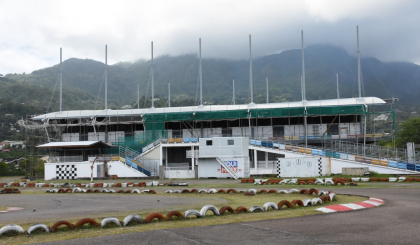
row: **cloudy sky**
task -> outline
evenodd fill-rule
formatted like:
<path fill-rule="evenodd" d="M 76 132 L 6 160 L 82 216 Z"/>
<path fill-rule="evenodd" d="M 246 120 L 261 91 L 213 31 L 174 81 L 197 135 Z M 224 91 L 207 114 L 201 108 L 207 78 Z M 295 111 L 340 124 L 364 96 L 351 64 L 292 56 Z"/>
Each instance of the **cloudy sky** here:
<path fill-rule="evenodd" d="M 252 34 L 252 48 L 253 58 L 300 47 L 300 31 L 304 31 L 305 46 L 320 43 L 327 43 L 342 47 L 352 54 L 356 52 L 356 26 L 359 25 L 360 47 L 362 56 L 373 56 L 383 61 L 403 61 L 420 63 L 420 1 L 415 0 L 214 0 L 13 0 L 0 0 L 0 74 L 31 72 L 35 70 L 51 66 L 59 63 L 59 49 L 63 47 L 63 60 L 74 57 L 84 59 L 92 59 L 105 62 L 104 46 L 108 44 L 108 65 L 123 61 L 134 61 L 140 59 L 150 59 L 150 44 L 154 41 L 154 56 L 167 55 L 177 55 L 198 52 L 198 39 L 202 37 L 202 57 L 211 58 L 248 59 L 248 35 Z"/>

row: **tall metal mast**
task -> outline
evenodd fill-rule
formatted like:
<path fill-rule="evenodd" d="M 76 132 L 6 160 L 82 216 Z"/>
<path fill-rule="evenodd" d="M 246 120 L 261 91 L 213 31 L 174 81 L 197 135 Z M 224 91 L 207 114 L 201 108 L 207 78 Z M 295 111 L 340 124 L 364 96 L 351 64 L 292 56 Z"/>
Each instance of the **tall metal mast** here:
<path fill-rule="evenodd" d="M 139 83 L 137 86 L 137 109 L 140 109 L 140 104 L 139 106 L 140 102 L 139 87 Z"/>
<path fill-rule="evenodd" d="M 233 100 L 233 105 L 235 105 L 235 81 L 233 78 L 233 95 L 232 102 Z"/>
<path fill-rule="evenodd" d="M 108 71 L 107 60 L 107 45 L 105 45 L 105 110 L 107 110 L 107 75 Z"/>
<path fill-rule="evenodd" d="M 152 100 L 152 104 L 151 108 L 155 108 L 154 105 L 154 68 L 153 51 L 153 40 L 151 43 L 151 60 L 152 64 L 151 69 L 151 88 Z"/>
<path fill-rule="evenodd" d="M 307 125 L 306 104 L 306 97 L 305 72 L 304 52 L 304 47 L 303 34 L 303 30 L 301 30 L 301 34 L 302 52 L 302 96 L 303 102 L 305 109 L 304 113 L 305 113 L 304 117 L 305 137 L 305 147 L 307 147 L 308 131 Z"/>
<path fill-rule="evenodd" d="M 170 83 L 168 83 L 168 106 L 171 107 L 171 94 L 170 87 Z"/>
<path fill-rule="evenodd" d="M 359 98 L 361 98 L 362 97 L 361 92 L 361 70 L 360 57 L 359 40 L 359 30 L 358 26 L 356 26 L 357 38 L 357 60 L 358 76 L 358 82 Z"/>
<path fill-rule="evenodd" d="M 253 78 L 252 71 L 252 61 L 251 44 L 251 35 L 249 35 L 249 58 L 250 74 L 250 79 L 249 77 L 250 83 L 250 89 L 251 99 L 250 104 L 254 104 L 253 97 L 253 81 L 252 76 Z"/>
<path fill-rule="evenodd" d="M 336 75 L 337 90 L 337 99 L 340 99 L 339 87 L 339 83 L 338 72 Z"/>
<path fill-rule="evenodd" d="M 201 38 L 199 38 L 199 74 L 200 90 L 200 106 L 203 106 L 202 95 L 202 66 L 201 49 Z"/>
<path fill-rule="evenodd" d="M 60 48 L 60 112 L 62 112 L 62 48 Z"/>
<path fill-rule="evenodd" d="M 269 96 L 268 81 L 268 77 L 266 77 L 266 103 L 269 103 Z"/>
<path fill-rule="evenodd" d="M 301 32 L 301 42 L 302 48 L 301 46 L 302 54 L 302 89 L 303 99 L 305 102 L 306 98 L 306 88 L 305 73 L 305 69 L 304 52 L 304 44 L 303 33 L 303 29 Z"/>

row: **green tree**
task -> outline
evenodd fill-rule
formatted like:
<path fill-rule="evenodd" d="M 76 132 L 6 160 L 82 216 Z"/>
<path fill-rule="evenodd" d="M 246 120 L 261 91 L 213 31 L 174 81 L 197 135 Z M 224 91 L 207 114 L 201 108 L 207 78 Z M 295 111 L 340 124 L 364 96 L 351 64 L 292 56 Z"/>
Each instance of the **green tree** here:
<path fill-rule="evenodd" d="M 404 122 L 400 125 L 400 129 L 397 135 L 396 143 L 398 147 L 403 147 L 405 146 L 407 142 L 413 142 L 416 144 L 420 144 L 420 118 L 411 118 Z"/>
<path fill-rule="evenodd" d="M 9 174 L 9 169 L 8 165 L 4 162 L 0 162 L 0 176 L 6 176 L 7 174 L 8 172 Z"/>

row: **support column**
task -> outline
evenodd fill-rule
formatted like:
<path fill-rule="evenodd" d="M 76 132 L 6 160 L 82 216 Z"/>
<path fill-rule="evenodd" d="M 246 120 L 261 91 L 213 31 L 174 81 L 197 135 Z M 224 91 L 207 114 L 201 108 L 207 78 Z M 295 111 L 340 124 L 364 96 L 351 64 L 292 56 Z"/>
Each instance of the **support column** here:
<path fill-rule="evenodd" d="M 265 152 L 265 161 L 266 169 L 268 169 L 268 152 Z"/>
<path fill-rule="evenodd" d="M 191 146 L 192 155 L 191 160 L 192 158 L 192 170 L 196 169 L 195 168 L 194 164 L 195 166 L 195 147 L 193 146 Z"/>
<path fill-rule="evenodd" d="M 254 149 L 254 167 L 257 172 L 258 169 L 258 159 L 257 150 Z"/>

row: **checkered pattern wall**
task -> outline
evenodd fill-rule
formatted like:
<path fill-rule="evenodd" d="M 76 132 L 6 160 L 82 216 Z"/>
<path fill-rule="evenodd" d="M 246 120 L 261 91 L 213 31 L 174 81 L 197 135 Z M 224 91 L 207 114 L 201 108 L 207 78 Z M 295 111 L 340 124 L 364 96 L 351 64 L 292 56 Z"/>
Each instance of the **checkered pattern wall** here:
<path fill-rule="evenodd" d="M 322 176 L 322 159 L 320 156 L 318 159 L 318 172 L 319 176 Z"/>
<path fill-rule="evenodd" d="M 77 169 L 76 165 L 56 165 L 56 179 L 77 179 Z"/>

